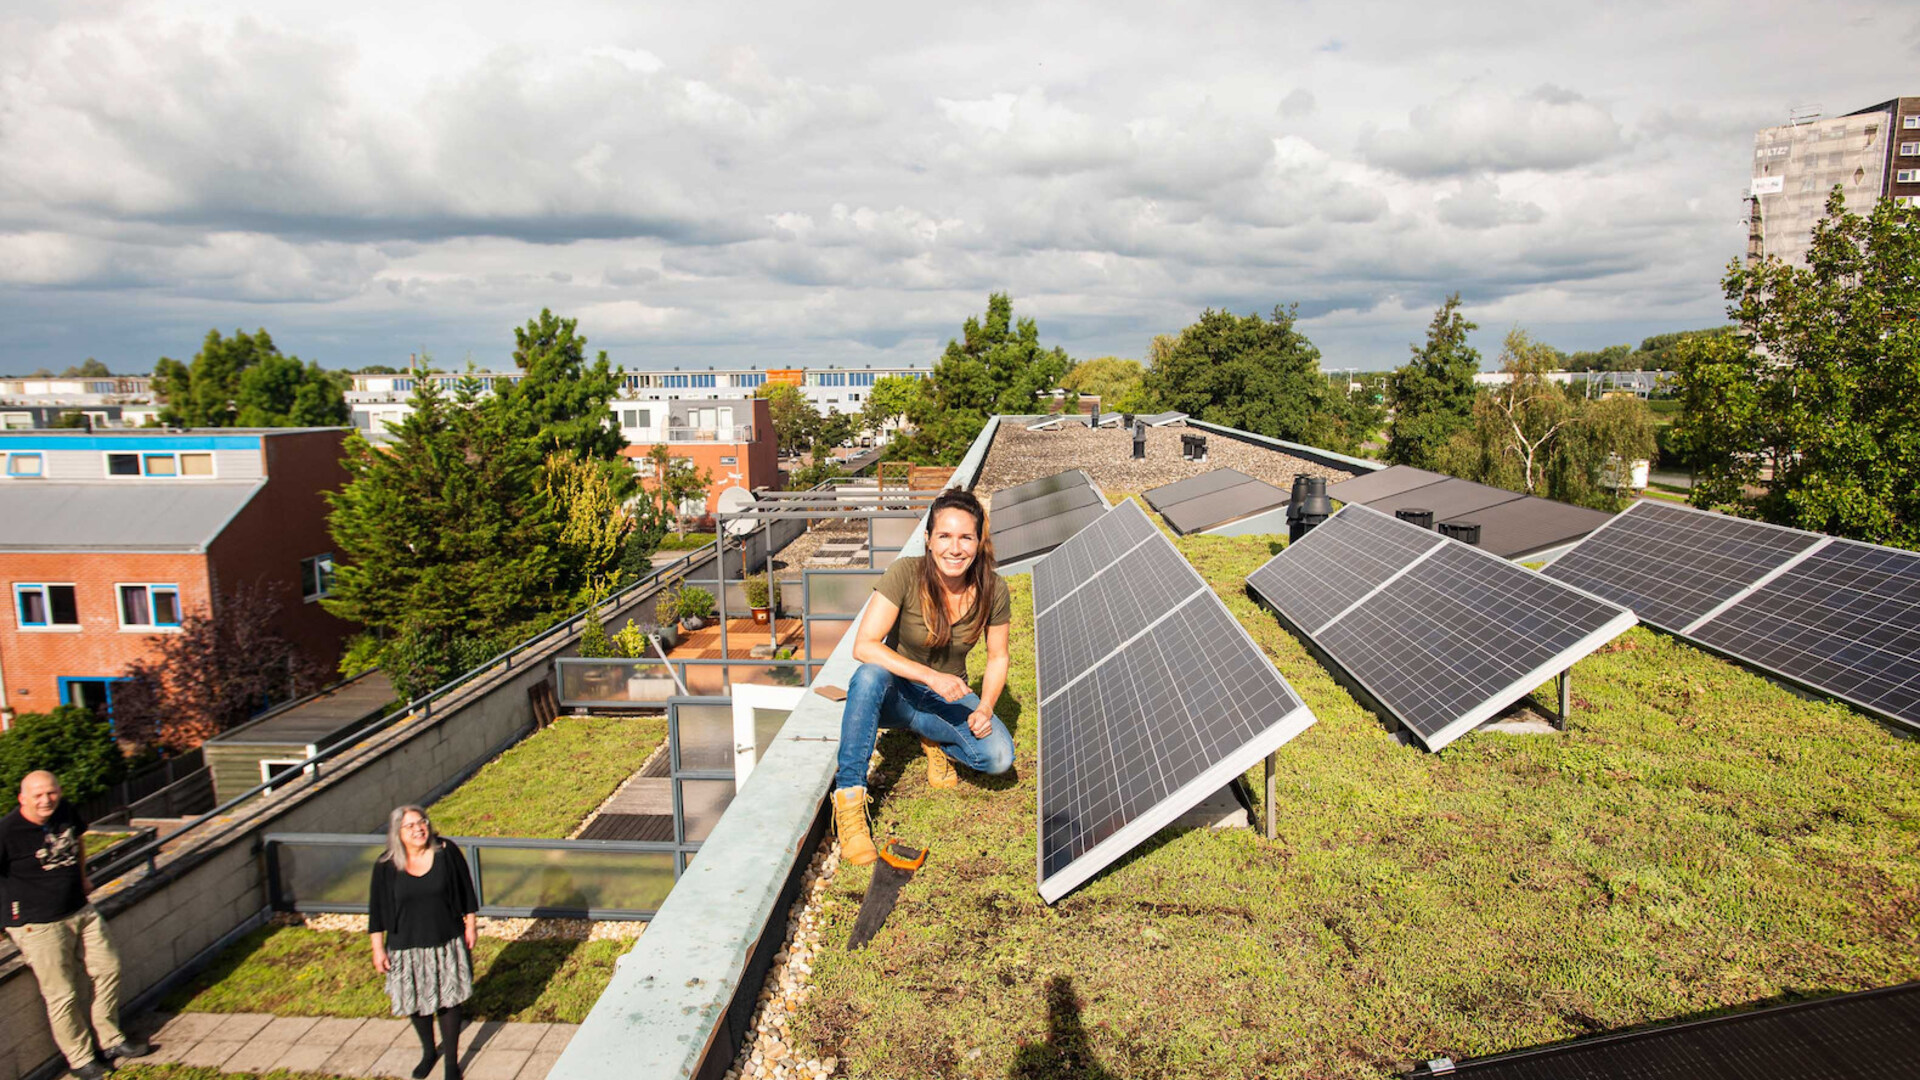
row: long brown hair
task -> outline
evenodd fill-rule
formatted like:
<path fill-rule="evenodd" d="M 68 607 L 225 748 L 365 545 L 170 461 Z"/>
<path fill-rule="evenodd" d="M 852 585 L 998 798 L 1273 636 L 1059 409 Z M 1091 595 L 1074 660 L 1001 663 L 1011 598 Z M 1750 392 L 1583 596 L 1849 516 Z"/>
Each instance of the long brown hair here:
<path fill-rule="evenodd" d="M 965 573 L 966 583 L 973 596 L 970 606 L 962 621 L 986 604 L 991 603 L 995 564 L 991 543 L 987 533 L 987 516 L 984 508 L 975 496 L 964 490 L 950 489 L 943 492 L 933 501 L 927 517 L 928 542 L 930 546 L 932 527 L 940 513 L 947 509 L 959 509 L 972 516 L 979 539 L 975 558 Z M 944 590 L 936 561 L 929 552 L 921 561 L 919 587 L 922 615 L 928 629 L 927 646 L 944 647 L 950 640 L 952 628 L 944 601 L 939 598 Z M 986 618 L 976 620 L 967 644 L 970 648 L 978 640 L 985 628 Z"/>

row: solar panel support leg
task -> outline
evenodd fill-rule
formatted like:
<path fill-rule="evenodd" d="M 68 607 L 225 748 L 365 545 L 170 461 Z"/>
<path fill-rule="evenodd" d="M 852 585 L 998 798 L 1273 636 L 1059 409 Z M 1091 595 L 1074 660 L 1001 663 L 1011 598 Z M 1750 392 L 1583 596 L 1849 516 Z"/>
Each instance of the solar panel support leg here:
<path fill-rule="evenodd" d="M 1276 838 L 1275 802 L 1276 798 L 1276 754 L 1268 754 L 1265 759 L 1264 829 L 1266 838 L 1271 840 Z"/>
<path fill-rule="evenodd" d="M 1558 710 L 1556 727 L 1560 730 L 1566 730 L 1569 718 L 1571 706 L 1570 681 L 1570 669 L 1560 672 L 1557 678 L 1558 696 Z"/>

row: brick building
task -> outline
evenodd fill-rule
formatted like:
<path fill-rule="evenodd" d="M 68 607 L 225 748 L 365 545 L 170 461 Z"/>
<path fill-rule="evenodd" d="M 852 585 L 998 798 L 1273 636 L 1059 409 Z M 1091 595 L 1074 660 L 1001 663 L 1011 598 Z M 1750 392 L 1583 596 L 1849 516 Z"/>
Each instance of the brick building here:
<path fill-rule="evenodd" d="M 717 509 L 719 493 L 730 487 L 775 487 L 779 485 L 777 443 L 768 400 L 755 398 L 615 404 L 621 412 L 621 427 L 631 443 L 621 453 L 634 461 L 646 483 L 653 467 L 647 458 L 657 445 L 666 445 L 672 458 L 688 460 L 710 476 L 706 512 Z"/>
<path fill-rule="evenodd" d="M 318 661 L 332 667 L 352 626 L 317 604 L 330 584 L 332 551 L 324 492 L 343 486 L 343 429 L 189 430 L 142 429 L 110 432 L 59 430 L 0 432 L 0 576 L 11 612 L 0 623 L 0 720 L 69 702 L 107 708 L 127 663 L 149 654 L 157 635 L 175 632 L 186 614 L 218 608 L 241 583 L 265 588 L 281 602 L 280 632 Z"/>

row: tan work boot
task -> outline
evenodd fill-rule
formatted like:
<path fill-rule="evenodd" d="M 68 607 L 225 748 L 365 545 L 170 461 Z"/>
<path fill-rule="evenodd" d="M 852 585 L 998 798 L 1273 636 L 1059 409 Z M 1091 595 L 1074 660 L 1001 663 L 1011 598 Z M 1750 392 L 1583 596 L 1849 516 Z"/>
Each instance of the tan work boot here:
<path fill-rule="evenodd" d="M 843 859 L 855 865 L 867 865 L 877 860 L 878 852 L 872 840 L 866 812 L 868 799 L 865 787 L 852 787 L 836 790 L 832 795 L 835 826 L 840 846 L 840 853 Z"/>
<path fill-rule="evenodd" d="M 959 778 L 950 759 L 941 745 L 922 737 L 919 744 L 927 758 L 928 778 L 929 786 L 936 789 L 948 789 L 958 786 Z"/>

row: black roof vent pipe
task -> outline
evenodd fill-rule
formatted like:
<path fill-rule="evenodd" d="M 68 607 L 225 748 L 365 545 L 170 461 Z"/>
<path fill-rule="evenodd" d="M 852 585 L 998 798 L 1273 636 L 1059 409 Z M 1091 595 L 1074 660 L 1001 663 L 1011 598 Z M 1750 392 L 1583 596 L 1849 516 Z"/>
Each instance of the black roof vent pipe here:
<path fill-rule="evenodd" d="M 1415 508 L 1402 508 L 1395 511 L 1396 518 L 1402 521 L 1423 529 L 1432 530 L 1434 526 L 1434 514 L 1432 510 Z"/>
<path fill-rule="evenodd" d="M 1293 491 L 1295 496 L 1289 502 L 1288 514 L 1290 542 L 1295 542 L 1327 519 L 1333 513 L 1331 500 L 1326 493 L 1326 481 L 1324 477 L 1313 477 L 1296 474 Z"/>
<path fill-rule="evenodd" d="M 1133 446 L 1132 457 L 1137 460 L 1142 460 L 1146 458 L 1146 447 L 1147 439 L 1145 421 L 1136 421 L 1133 427 Z"/>
<path fill-rule="evenodd" d="M 1443 522 L 1438 525 L 1438 531 L 1448 537 L 1473 546 L 1478 546 L 1481 541 L 1481 525 L 1475 523 L 1453 522 Z"/>

